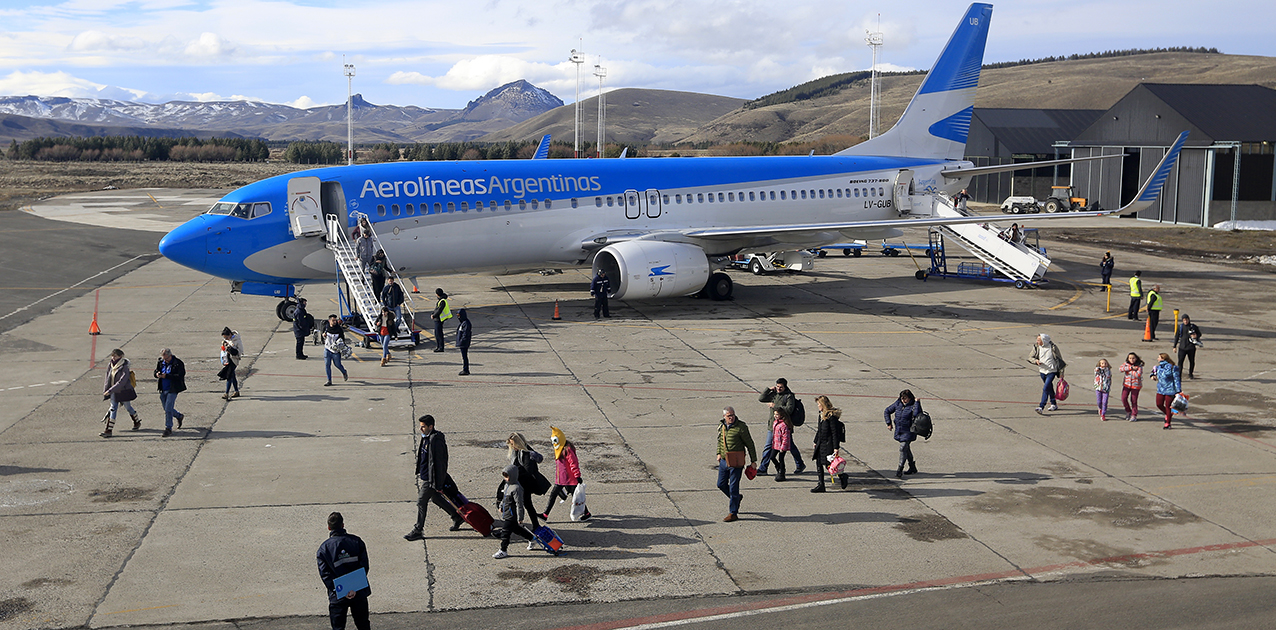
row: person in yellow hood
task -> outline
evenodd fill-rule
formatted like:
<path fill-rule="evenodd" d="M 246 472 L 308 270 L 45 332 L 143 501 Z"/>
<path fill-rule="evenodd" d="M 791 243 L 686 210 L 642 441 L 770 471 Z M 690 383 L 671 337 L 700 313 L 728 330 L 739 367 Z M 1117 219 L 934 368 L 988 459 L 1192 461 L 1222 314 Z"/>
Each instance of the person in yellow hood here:
<path fill-rule="evenodd" d="M 565 434 L 559 429 L 551 426 L 551 442 L 553 446 L 556 465 L 556 475 L 554 484 L 548 493 L 548 502 L 544 511 L 539 516 L 546 520 L 556 501 L 560 500 L 571 500 L 577 488 L 583 481 L 578 459 L 574 445 L 566 439 Z M 586 509 L 580 520 L 587 520 L 593 515 Z"/>

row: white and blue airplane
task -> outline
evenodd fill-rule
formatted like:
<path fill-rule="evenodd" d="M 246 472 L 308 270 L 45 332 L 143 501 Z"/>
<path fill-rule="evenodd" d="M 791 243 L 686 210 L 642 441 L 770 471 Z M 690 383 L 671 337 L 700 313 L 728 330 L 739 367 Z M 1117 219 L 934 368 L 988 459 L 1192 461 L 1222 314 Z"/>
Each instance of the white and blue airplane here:
<path fill-rule="evenodd" d="M 608 271 L 614 298 L 638 299 L 701 294 L 720 300 L 732 296 L 731 278 L 720 271 L 735 252 L 810 248 L 853 239 L 874 240 L 900 235 L 899 228 L 986 222 L 986 217 L 932 215 L 933 196 L 961 191 L 974 175 L 1025 169 L 1095 157 L 978 168 L 963 158 L 992 10 L 991 4 L 972 3 L 897 124 L 886 133 L 829 156 L 803 156 L 634 159 L 553 159 L 392 163 L 330 167 L 267 178 L 230 192 L 209 210 L 167 234 L 159 244 L 161 254 L 179 264 L 232 281 L 232 291 L 290 298 L 298 285 L 333 281 L 337 271 L 324 222 L 305 218 L 324 216 L 349 230 L 365 214 L 400 276 L 469 273 L 498 275 L 538 270 L 589 267 Z M 1136 211 L 1155 202 L 1185 140 L 1183 133 L 1130 204 L 1117 210 L 1042 216 L 1037 220 L 1089 217 Z M 284 319 L 286 303 L 275 310 Z"/>

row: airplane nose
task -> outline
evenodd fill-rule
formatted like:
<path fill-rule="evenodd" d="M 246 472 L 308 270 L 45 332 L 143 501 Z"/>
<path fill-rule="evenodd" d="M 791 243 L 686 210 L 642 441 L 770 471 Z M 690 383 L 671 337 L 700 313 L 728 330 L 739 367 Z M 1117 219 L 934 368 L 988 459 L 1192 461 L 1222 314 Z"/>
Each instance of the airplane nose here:
<path fill-rule="evenodd" d="M 159 242 L 159 250 L 161 255 L 181 265 L 197 270 L 203 271 L 206 265 L 207 251 L 206 243 L 208 230 L 206 223 L 207 219 L 203 214 L 194 218 L 171 231 Z"/>

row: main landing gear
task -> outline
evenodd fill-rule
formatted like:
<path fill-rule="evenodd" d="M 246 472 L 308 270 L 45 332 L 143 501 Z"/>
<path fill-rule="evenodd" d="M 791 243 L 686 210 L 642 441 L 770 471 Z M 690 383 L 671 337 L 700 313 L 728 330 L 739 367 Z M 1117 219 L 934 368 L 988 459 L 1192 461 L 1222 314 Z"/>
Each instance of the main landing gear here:
<path fill-rule="evenodd" d="M 714 301 L 721 301 L 731 299 L 733 292 L 733 282 L 728 274 L 721 272 L 714 272 L 710 276 L 699 296 L 708 298 Z"/>
<path fill-rule="evenodd" d="M 282 301 L 276 306 L 276 316 L 282 321 L 292 322 L 295 314 L 298 303 L 294 300 L 290 298 Z"/>

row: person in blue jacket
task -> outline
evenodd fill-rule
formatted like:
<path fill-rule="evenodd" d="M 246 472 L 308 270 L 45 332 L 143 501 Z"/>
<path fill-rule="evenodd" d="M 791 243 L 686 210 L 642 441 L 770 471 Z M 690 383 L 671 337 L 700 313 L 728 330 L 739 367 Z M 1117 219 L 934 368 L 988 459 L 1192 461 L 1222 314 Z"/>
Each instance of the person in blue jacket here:
<path fill-rule="evenodd" d="M 1171 406 L 1176 395 L 1182 391 L 1181 382 L 1181 369 L 1167 353 L 1159 353 L 1160 362 L 1152 369 L 1157 382 L 1156 406 L 1164 413 L 1165 421 L 1163 429 L 1170 429 L 1171 425 L 1172 410 Z"/>
<path fill-rule="evenodd" d="M 368 600 L 371 591 L 370 586 L 338 597 L 333 580 L 362 568 L 365 574 L 370 570 L 366 545 L 359 537 L 348 533 L 344 528 L 343 516 L 338 512 L 332 512 L 327 519 L 329 536 L 320 546 L 316 554 L 319 574 L 328 592 L 330 620 L 333 630 L 344 630 L 348 611 L 352 617 L 357 630 L 370 630 Z"/>
<path fill-rule="evenodd" d="M 922 406 L 909 389 L 900 391 L 899 398 L 884 410 L 885 421 L 888 427 L 893 430 L 894 439 L 900 443 L 900 457 L 895 477 L 902 479 L 904 474 L 913 474 L 918 472 L 911 449 L 911 442 L 916 441 L 916 435 L 912 430 L 912 425 L 916 417 L 922 413 Z M 905 463 L 909 467 L 905 471 Z"/>

